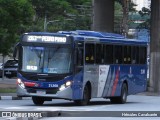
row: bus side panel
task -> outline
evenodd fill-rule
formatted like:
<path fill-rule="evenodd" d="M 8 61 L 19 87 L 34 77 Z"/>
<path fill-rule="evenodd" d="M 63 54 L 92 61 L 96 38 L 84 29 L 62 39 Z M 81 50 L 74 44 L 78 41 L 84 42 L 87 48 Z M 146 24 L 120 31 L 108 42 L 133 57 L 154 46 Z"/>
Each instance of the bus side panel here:
<path fill-rule="evenodd" d="M 110 67 L 108 73 L 107 80 L 106 80 L 104 89 L 102 97 L 106 97 L 115 96 L 117 94 L 119 94 L 119 81 L 120 71 L 120 67 L 115 65 L 110 65 Z"/>
<path fill-rule="evenodd" d="M 105 97 L 110 96 L 112 89 L 111 88 L 113 87 L 111 87 L 113 84 L 115 77 L 115 70 L 113 66 L 112 68 L 112 64 L 109 68 L 108 73 L 107 80 L 106 80 L 104 89 L 103 94 L 102 96 Z"/>
<path fill-rule="evenodd" d="M 101 66 L 95 65 L 86 65 L 84 68 L 84 75 L 83 77 L 83 72 L 78 73 L 74 78 L 74 84 L 72 88 L 73 90 L 73 99 L 82 99 L 83 90 L 86 83 L 88 80 L 91 84 L 91 93 L 92 98 L 97 97 L 104 97 L 120 96 L 121 94 L 121 88 L 124 81 L 126 81 L 128 86 L 128 95 L 133 94 L 134 94 L 145 91 L 146 89 L 147 75 L 147 71 L 146 66 L 142 65 L 137 66 L 133 65 L 99 65 Z M 102 77 L 102 73 L 104 72 L 108 75 L 104 77 L 104 74 Z M 101 80 L 105 78 L 107 78 L 105 80 Z M 101 83 L 103 81 L 103 86 L 102 83 Z"/>
<path fill-rule="evenodd" d="M 116 82 L 116 77 L 112 88 L 112 91 L 111 96 L 120 96 L 121 92 L 121 88 L 124 81 L 126 81 L 128 86 L 128 95 L 133 94 L 139 93 L 145 91 L 146 89 L 147 74 L 147 70 L 145 66 L 143 65 L 139 66 L 131 65 L 127 65 L 125 66 L 121 66 L 120 69 L 117 87 L 116 86 L 116 91 L 117 92 L 113 93 L 115 84 Z M 118 74 L 118 73 L 119 72 L 115 73 Z"/>
<path fill-rule="evenodd" d="M 75 100 L 82 99 L 82 91 L 83 85 L 82 87 L 83 83 L 83 71 L 79 71 L 81 72 L 77 73 L 73 79 L 72 89 L 73 93 L 72 97 L 74 101 Z"/>
<path fill-rule="evenodd" d="M 121 88 L 124 81 L 126 81 L 128 86 L 128 94 L 133 94 L 145 91 L 146 89 L 146 76 L 147 70 L 145 66 L 139 66 L 127 65 L 123 66 L 115 65 L 110 65 L 110 67 L 108 73 L 107 79 L 105 85 L 102 97 L 106 97 L 119 96 L 121 95 Z"/>
<path fill-rule="evenodd" d="M 91 86 L 91 97 L 94 98 L 92 97 L 97 97 L 98 91 L 99 77 L 99 65 L 85 65 L 84 68 L 84 75 L 83 88 L 84 88 L 87 82 L 90 82 Z"/>
<path fill-rule="evenodd" d="M 121 89 L 124 82 L 126 82 L 128 87 L 128 94 L 130 94 L 134 92 L 134 82 L 133 75 L 131 71 L 132 71 L 132 69 L 131 65 L 124 65 L 120 66 L 120 73 L 119 82 L 118 91 L 116 92 L 116 96 L 120 96 L 121 94 Z"/>
<path fill-rule="evenodd" d="M 133 94 L 146 91 L 147 83 L 147 66 L 145 65 L 136 65 L 138 66 L 133 66 L 132 69 L 133 78 L 134 86 L 134 91 L 131 92 L 131 94 Z"/>

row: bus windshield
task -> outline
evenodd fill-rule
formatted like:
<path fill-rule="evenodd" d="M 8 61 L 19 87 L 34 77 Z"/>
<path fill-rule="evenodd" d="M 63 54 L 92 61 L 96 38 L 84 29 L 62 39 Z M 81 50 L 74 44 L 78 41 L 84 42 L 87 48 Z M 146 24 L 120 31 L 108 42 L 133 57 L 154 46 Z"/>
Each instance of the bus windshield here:
<path fill-rule="evenodd" d="M 57 46 L 55 47 L 39 47 L 27 46 L 23 46 L 23 47 L 22 70 L 23 72 L 27 72 L 44 73 L 48 73 L 61 74 L 70 73 L 71 71 L 71 59 L 71 52 L 70 48 Z"/>

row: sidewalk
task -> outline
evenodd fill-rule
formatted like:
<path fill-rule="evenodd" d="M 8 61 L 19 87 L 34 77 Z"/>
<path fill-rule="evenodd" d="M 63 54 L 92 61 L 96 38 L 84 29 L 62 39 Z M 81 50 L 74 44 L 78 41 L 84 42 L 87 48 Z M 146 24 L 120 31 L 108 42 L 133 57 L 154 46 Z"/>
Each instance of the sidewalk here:
<path fill-rule="evenodd" d="M 2 78 L 0 78 L 0 89 L 16 89 L 16 78 L 11 79 L 5 78 L 2 80 Z M 17 94 L 15 93 L 0 93 L 0 100 L 8 99 L 8 100 L 12 99 L 13 100 L 18 100 L 23 99 L 21 97 L 17 97 Z"/>
<path fill-rule="evenodd" d="M 0 78 L 0 88 L 16 88 L 16 78 L 11 79 L 5 78 L 2 80 L 2 78 Z"/>
<path fill-rule="evenodd" d="M 140 95 L 151 96 L 160 96 L 160 93 L 156 93 L 147 91 L 145 92 L 139 93 L 136 95 Z"/>

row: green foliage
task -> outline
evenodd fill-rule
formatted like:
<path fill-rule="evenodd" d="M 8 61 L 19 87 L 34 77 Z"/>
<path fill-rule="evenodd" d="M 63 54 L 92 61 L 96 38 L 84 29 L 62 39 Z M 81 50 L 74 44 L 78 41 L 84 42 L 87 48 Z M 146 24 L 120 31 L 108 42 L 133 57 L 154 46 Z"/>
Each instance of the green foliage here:
<path fill-rule="evenodd" d="M 43 31 L 44 27 L 44 21 L 46 15 L 47 21 L 51 21 L 56 20 L 60 21 L 53 24 L 48 24 L 48 31 L 55 32 L 59 30 L 64 30 L 85 29 L 90 29 L 91 21 L 91 8 L 92 0 L 0 0 L 0 19 L 1 17 L 0 26 L 0 51 L 3 55 L 4 56 L 9 55 L 14 45 L 19 39 L 19 37 L 22 33 L 30 31 Z"/>
<path fill-rule="evenodd" d="M 16 93 L 16 88 L 0 88 L 0 93 Z"/>
<path fill-rule="evenodd" d="M 43 27 L 45 19 L 46 16 L 47 22 L 47 31 L 54 32 L 58 31 L 59 30 L 71 30 L 83 28 L 85 29 L 91 29 L 87 27 L 89 26 L 85 24 L 91 24 L 91 10 L 89 10 L 91 7 L 91 0 L 51 0 L 30 0 L 36 13 L 35 16 L 34 24 L 32 28 L 33 31 L 43 31 Z M 50 22 L 48 21 L 59 21 L 57 22 Z M 81 21 L 81 22 L 78 21 L 82 20 Z M 90 13 L 90 17 L 89 15 Z"/>
<path fill-rule="evenodd" d="M 77 5 L 87 5 L 89 2 L 89 4 L 93 1 L 91 0 L 65 0 L 69 3 L 70 3 L 73 8 Z"/>
<path fill-rule="evenodd" d="M 32 20 L 33 11 L 32 6 L 27 0 L 0 0 L 0 19 L 1 17 L 0 25 L 0 53 L 2 53 L 4 57 L 10 53 L 11 49 L 17 40 L 18 36 L 31 24 Z"/>
<path fill-rule="evenodd" d="M 151 13 L 151 10 L 147 8 L 143 7 L 141 11 L 139 11 L 139 13 L 142 17 L 148 15 L 152 14 Z"/>
<path fill-rule="evenodd" d="M 115 4 L 114 8 L 115 6 L 114 16 L 115 14 L 114 19 L 114 32 L 119 33 L 120 33 L 121 29 L 120 31 L 123 15 L 122 10 L 122 5 L 118 2 L 116 0 Z"/>
<path fill-rule="evenodd" d="M 128 5 L 126 1 L 120 0 L 115 0 L 115 13 L 114 26 L 114 30 L 116 33 L 120 33 L 121 34 L 125 31 L 127 32 L 129 27 L 130 27 L 131 22 L 132 20 L 130 19 L 130 15 L 133 15 L 131 14 L 137 12 L 135 8 L 133 8 L 137 5 L 135 4 L 130 0 L 128 0 Z M 128 10 L 127 8 L 128 6 Z"/>
<path fill-rule="evenodd" d="M 37 17 L 45 18 L 44 17 L 46 13 L 48 18 L 53 16 L 56 17 L 60 15 L 62 15 L 62 17 L 65 13 L 66 10 L 67 12 L 70 11 L 70 4 L 65 0 L 30 0 L 32 4 L 34 9 L 36 12 Z"/>
<path fill-rule="evenodd" d="M 129 12 L 137 12 L 137 9 L 136 11 L 135 6 L 138 6 L 131 1 L 129 5 Z"/>
<path fill-rule="evenodd" d="M 139 11 L 140 16 L 141 14 L 141 19 L 145 21 L 144 22 L 140 24 L 139 24 L 137 28 L 140 29 L 146 29 L 150 30 L 151 24 L 151 19 L 150 18 L 151 14 L 151 10 L 147 8 L 143 7 L 141 11 Z"/>

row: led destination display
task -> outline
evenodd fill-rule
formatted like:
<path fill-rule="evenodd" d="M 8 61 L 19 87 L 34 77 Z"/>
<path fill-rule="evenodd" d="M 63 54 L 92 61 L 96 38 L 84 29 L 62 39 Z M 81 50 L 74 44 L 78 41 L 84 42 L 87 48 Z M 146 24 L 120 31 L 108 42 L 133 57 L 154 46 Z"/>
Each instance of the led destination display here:
<path fill-rule="evenodd" d="M 24 35 L 22 41 L 25 42 L 30 42 L 45 43 L 60 43 L 64 44 L 70 42 L 66 40 L 68 39 L 67 38 L 63 36 L 47 36 L 33 35 Z"/>

